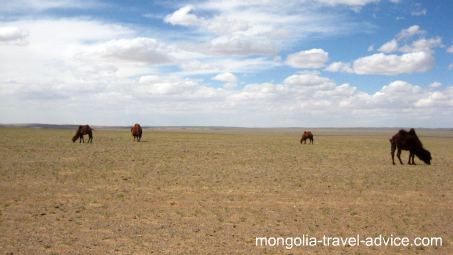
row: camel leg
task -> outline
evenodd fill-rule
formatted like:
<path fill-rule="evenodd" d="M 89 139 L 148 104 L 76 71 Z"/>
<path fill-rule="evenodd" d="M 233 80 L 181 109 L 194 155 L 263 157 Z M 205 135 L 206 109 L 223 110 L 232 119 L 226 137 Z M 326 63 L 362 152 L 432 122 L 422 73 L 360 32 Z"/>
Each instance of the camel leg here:
<path fill-rule="evenodd" d="M 408 164 L 413 165 L 415 165 L 414 156 L 415 158 L 415 153 L 413 151 L 409 151 L 409 157 Z"/>
<path fill-rule="evenodd" d="M 395 165 L 394 156 L 396 148 L 396 147 L 392 142 L 391 144 L 391 152 L 392 164 Z"/>
<path fill-rule="evenodd" d="M 408 164 L 410 165 L 414 164 L 414 158 L 413 160 L 414 156 L 414 153 L 411 151 L 409 151 L 409 157 Z"/>
<path fill-rule="evenodd" d="M 399 160 L 401 165 L 403 165 L 403 163 L 401 159 L 401 150 L 402 149 L 398 148 L 397 157 Z"/>

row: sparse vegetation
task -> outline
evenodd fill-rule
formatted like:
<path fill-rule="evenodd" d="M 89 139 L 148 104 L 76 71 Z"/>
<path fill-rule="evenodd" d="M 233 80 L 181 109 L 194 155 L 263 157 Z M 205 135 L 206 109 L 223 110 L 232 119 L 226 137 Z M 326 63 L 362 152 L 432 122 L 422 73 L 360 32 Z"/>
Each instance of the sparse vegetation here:
<path fill-rule="evenodd" d="M 418 253 L 420 249 L 350 247 L 338 248 L 298 248 L 288 251 L 283 248 L 255 248 L 254 237 L 267 235 L 292 236 L 307 234 L 312 236 L 333 235 L 375 235 L 440 236 L 444 238 L 444 248 L 424 247 L 423 254 L 452 254 L 453 228 L 453 131 L 417 131 L 420 138 L 433 155 L 432 165 L 428 166 L 416 158 L 417 166 L 391 164 L 389 139 L 395 130 L 360 131 L 358 136 L 354 130 L 312 130 L 316 137 L 315 145 L 300 145 L 300 133 L 289 130 L 144 130 L 142 141 L 134 143 L 129 130 L 111 130 L 95 129 L 93 144 L 71 143 L 74 130 L 57 129 L 0 128 L 0 249 L 3 253 L 26 254 L 195 254 L 347 254 L 399 254 Z M 407 160 L 408 154 L 403 152 L 403 159 Z"/>

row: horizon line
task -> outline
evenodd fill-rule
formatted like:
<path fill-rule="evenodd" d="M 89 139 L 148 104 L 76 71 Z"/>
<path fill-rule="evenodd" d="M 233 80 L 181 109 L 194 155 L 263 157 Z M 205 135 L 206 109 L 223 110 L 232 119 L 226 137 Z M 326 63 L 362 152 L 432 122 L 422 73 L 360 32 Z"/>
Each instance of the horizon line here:
<path fill-rule="evenodd" d="M 253 126 L 234 126 L 212 125 L 142 125 L 143 128 L 209 128 L 213 128 L 240 129 L 304 129 L 308 128 L 315 129 L 377 129 L 402 129 L 406 128 L 427 129 L 453 129 L 453 127 L 420 127 L 398 126 L 331 126 Z M 79 124 L 65 124 L 43 123 L 0 123 L 0 127 L 24 127 L 47 128 L 57 127 L 64 128 L 71 128 L 81 125 Z M 96 125 L 94 124 L 89 126 L 101 128 L 129 128 L 133 125 Z"/>

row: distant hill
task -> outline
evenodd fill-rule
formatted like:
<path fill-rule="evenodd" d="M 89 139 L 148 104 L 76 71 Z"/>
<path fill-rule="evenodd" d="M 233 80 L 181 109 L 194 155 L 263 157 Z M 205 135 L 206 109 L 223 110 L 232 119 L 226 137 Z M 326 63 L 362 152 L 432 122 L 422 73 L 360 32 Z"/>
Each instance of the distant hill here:
<path fill-rule="evenodd" d="M 43 128 L 62 129 L 74 129 L 79 125 L 73 125 L 65 124 L 61 125 L 53 124 L 45 124 L 35 123 L 31 123 L 29 124 L 0 124 L 0 127 L 14 127 L 33 128 Z"/>
<path fill-rule="evenodd" d="M 37 128 L 62 129 L 75 129 L 80 125 L 70 124 L 47 124 L 35 123 L 32 123 L 28 124 L 0 124 L 0 127 L 12 127 L 33 128 Z M 89 125 L 97 129 L 124 129 L 129 128 L 131 127 L 121 126 L 99 126 Z"/>
<path fill-rule="evenodd" d="M 318 132 L 331 132 L 338 133 L 355 131 L 358 134 L 362 133 L 377 132 L 385 132 L 399 130 L 401 127 L 261 127 L 238 127 L 216 126 L 141 126 L 145 129 L 170 130 L 212 130 L 210 131 L 234 130 L 241 131 L 239 130 L 257 131 L 278 132 L 282 131 L 289 132 L 300 132 L 304 130 L 314 130 Z M 53 124 L 31 123 L 26 124 L 0 124 L 0 127 L 40 128 L 47 129 L 75 129 L 80 125 L 70 124 Z M 130 129 L 131 126 L 107 126 L 89 125 L 96 129 Z M 426 128 L 414 127 L 418 130 L 430 130 L 453 131 L 453 128 Z M 407 130 L 410 127 L 406 127 Z"/>
<path fill-rule="evenodd" d="M 31 123 L 26 124 L 0 124 L 0 127 L 11 127 L 34 128 L 39 128 L 60 129 L 75 129 L 80 125 L 70 124 L 53 124 Z M 179 129 L 177 130 L 186 129 L 190 129 L 211 130 L 237 129 L 247 129 L 249 128 L 235 127 L 209 126 L 141 126 L 145 129 L 149 128 L 164 129 Z M 131 126 L 115 126 L 89 125 L 97 129 L 130 129 Z"/>

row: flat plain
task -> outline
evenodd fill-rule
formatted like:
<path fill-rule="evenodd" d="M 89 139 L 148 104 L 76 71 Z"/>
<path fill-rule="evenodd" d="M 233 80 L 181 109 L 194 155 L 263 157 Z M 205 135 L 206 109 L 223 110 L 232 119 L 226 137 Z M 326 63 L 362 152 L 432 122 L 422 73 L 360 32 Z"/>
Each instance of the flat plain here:
<path fill-rule="evenodd" d="M 0 128 L 0 251 L 4 254 L 453 254 L 453 130 L 417 130 L 420 139 L 433 156 L 432 164 L 428 166 L 416 158 L 416 166 L 391 164 L 389 139 L 398 129 L 312 129 L 315 136 L 315 145 L 300 145 L 300 129 L 146 129 L 141 143 L 134 142 L 128 130 L 95 129 L 93 144 L 72 143 L 73 129 Z M 409 236 L 434 236 L 443 238 L 443 247 L 296 247 L 289 249 L 282 247 L 256 247 L 255 237 L 267 236 L 295 237 L 303 234 L 316 237 L 329 236 Z M 403 162 L 407 162 L 408 152 L 403 152 Z"/>

